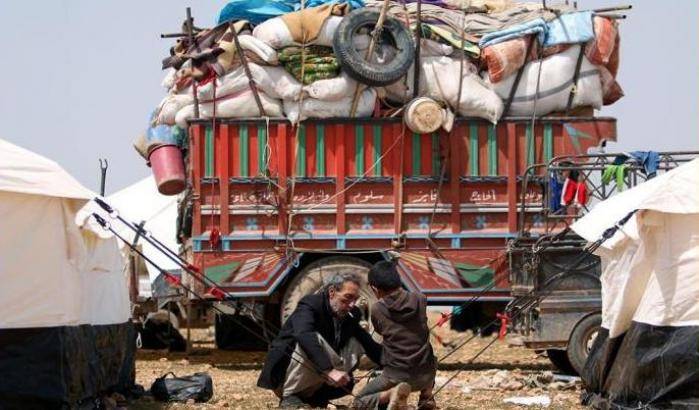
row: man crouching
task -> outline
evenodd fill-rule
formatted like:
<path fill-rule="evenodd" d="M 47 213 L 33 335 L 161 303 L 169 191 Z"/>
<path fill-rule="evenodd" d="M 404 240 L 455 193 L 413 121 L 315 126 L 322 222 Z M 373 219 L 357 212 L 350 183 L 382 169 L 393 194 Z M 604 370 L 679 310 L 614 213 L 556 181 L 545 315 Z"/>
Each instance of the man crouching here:
<path fill-rule="evenodd" d="M 358 298 L 361 281 L 357 275 L 350 273 L 342 273 L 333 276 L 323 290 L 316 294 L 306 296 L 300 300 L 296 309 L 284 324 L 279 334 L 272 343 L 263 368 L 257 383 L 259 387 L 273 390 L 280 399 L 280 408 L 326 407 L 329 401 L 352 393 L 354 383 L 351 372 L 356 368 L 363 350 L 375 363 L 380 363 L 381 348 L 360 325 L 361 312 L 355 305 Z"/>
<path fill-rule="evenodd" d="M 432 393 L 436 372 L 436 362 L 429 339 L 426 311 L 426 299 L 424 295 L 405 291 L 401 286 L 401 282 L 395 264 L 383 261 L 375 264 L 369 271 L 368 280 L 369 284 L 379 300 L 371 307 L 371 317 L 374 328 L 383 338 L 383 350 L 381 360 L 383 371 L 380 375 L 369 382 L 354 401 L 353 407 L 365 409 L 385 408 L 392 409 L 402 409 L 407 407 L 407 399 L 411 391 L 420 391 L 418 408 L 422 410 L 435 409 L 436 405 Z"/>

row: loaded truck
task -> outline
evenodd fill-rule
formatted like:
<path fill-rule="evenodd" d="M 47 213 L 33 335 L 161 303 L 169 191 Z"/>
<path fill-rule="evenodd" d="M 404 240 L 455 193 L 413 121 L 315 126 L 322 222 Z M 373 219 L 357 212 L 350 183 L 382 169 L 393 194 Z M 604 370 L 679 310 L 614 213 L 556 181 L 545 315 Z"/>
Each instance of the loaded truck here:
<path fill-rule="evenodd" d="M 295 126 L 284 120 L 238 119 L 192 120 L 189 126 L 189 143 L 186 158 L 188 184 L 180 206 L 180 234 L 191 262 L 246 309 L 230 309 L 231 316 L 255 311 L 269 323 L 281 324 L 303 296 L 320 290 L 329 274 L 348 270 L 365 275 L 372 262 L 395 259 L 405 289 L 423 293 L 431 306 L 466 306 L 451 318 L 451 326 L 460 330 L 484 328 L 519 295 L 532 294 L 543 276 L 564 268 L 581 253 L 583 242 L 565 232 L 552 240 L 583 209 L 572 206 L 553 214 L 549 208 L 548 171 L 574 167 L 576 157 L 617 138 L 615 118 L 548 116 L 532 122 L 531 118 L 505 117 L 495 125 L 481 119 L 457 117 L 452 130 L 419 135 L 404 127 L 402 120 L 389 118 L 309 120 Z M 599 263 L 592 255 L 589 260 L 573 269 L 580 273 L 547 290 L 547 297 L 505 325 L 523 335 L 525 346 L 546 351 L 554 364 L 564 370 L 579 371 L 586 354 L 585 348 L 600 322 Z M 216 341 L 219 347 L 249 347 L 248 336 L 226 315 L 215 316 Z M 374 296 L 367 286 L 362 288 L 360 302 L 367 328 Z M 262 323 L 264 333 L 275 331 Z"/>

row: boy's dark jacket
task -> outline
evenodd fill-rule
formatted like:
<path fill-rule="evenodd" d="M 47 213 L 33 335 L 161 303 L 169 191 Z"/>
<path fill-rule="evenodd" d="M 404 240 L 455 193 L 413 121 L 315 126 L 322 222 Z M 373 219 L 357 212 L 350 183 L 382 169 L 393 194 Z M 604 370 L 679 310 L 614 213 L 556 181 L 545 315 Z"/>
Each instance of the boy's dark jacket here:
<path fill-rule="evenodd" d="M 386 376 L 403 380 L 419 372 L 434 371 L 436 364 L 431 344 L 429 342 L 429 331 L 426 313 L 426 299 L 424 295 L 405 291 L 401 288 L 383 298 L 374 304 L 371 311 L 373 325 L 375 329 L 383 338 L 383 351 L 381 360 Z"/>

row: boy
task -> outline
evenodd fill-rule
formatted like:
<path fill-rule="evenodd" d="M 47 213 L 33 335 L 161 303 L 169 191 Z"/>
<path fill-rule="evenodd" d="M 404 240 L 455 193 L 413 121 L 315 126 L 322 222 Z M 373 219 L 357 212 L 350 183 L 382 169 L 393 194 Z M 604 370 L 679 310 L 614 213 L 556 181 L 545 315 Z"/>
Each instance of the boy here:
<path fill-rule="evenodd" d="M 393 262 L 382 261 L 375 264 L 369 272 L 367 281 L 379 300 L 371 308 L 371 318 L 374 328 L 383 338 L 383 348 L 381 360 L 383 372 L 368 383 L 355 400 L 354 407 L 366 409 L 386 408 L 390 409 L 402 409 L 407 407 L 407 399 L 411 391 L 421 391 L 418 407 L 422 410 L 435 409 L 436 405 L 432 395 L 436 370 L 436 362 L 429 339 L 426 311 L 426 298 L 421 294 L 408 292 L 402 288 L 400 278 Z"/>

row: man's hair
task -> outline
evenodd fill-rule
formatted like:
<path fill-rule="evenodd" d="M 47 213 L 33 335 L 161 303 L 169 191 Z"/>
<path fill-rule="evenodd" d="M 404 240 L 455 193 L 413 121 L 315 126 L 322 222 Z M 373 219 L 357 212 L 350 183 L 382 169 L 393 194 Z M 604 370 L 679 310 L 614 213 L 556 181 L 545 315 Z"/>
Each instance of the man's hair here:
<path fill-rule="evenodd" d="M 371 286 L 384 291 L 391 291 L 401 287 L 401 281 L 395 265 L 395 263 L 387 261 L 380 261 L 373 265 L 369 271 L 368 276 L 368 281 Z"/>
<path fill-rule="evenodd" d="M 360 277 L 356 274 L 351 272 L 343 272 L 341 273 L 337 273 L 330 277 L 325 286 L 326 290 L 333 289 L 338 292 L 346 282 L 352 282 L 361 287 L 362 282 Z"/>

